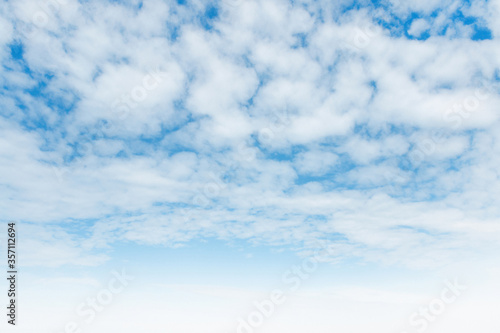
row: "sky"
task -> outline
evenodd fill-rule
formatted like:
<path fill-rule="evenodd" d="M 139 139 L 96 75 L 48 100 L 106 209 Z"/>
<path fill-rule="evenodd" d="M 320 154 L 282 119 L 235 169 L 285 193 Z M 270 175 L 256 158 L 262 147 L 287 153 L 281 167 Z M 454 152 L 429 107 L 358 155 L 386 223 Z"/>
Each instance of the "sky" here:
<path fill-rule="evenodd" d="M 149 0 L 19 0 L 0 3 L 0 221 L 18 223 L 19 317 L 15 328 L 4 319 L 0 325 L 5 332 L 76 333 L 90 332 L 263 333 L 333 333 L 498 332 L 500 328 L 494 309 L 499 306 L 500 166 L 500 56 L 500 0 L 355 1 L 351 0 Z M 0 242 L 2 257 L 6 258 L 6 228 Z"/>

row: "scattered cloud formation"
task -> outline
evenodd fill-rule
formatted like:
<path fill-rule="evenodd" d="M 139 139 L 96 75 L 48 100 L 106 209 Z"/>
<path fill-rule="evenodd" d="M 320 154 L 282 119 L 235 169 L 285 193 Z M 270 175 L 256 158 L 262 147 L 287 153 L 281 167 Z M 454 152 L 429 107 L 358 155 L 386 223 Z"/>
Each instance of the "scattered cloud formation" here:
<path fill-rule="evenodd" d="M 223 1 L 93 1 L 59 0 L 46 3 L 26 0 L 4 3 L 0 12 L 2 79 L 0 130 L 0 207 L 5 217 L 26 223 L 26 265 L 100 264 L 108 258 L 107 249 L 117 242 L 129 241 L 141 244 L 175 246 L 196 238 L 238 239 L 308 251 L 321 239 L 337 249 L 338 257 L 422 267 L 450 261 L 476 250 L 496 249 L 500 232 L 498 167 L 500 160 L 498 68 L 499 1 L 378 1 L 374 2 L 257 0 Z M 55 256 L 28 250 L 35 247 L 65 255 Z"/>

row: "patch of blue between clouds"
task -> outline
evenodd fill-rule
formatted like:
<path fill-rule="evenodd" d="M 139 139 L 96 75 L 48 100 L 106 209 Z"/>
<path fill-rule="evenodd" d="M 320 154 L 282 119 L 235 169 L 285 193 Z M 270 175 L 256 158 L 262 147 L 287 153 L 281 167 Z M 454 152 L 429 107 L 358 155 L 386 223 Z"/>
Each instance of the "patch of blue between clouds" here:
<path fill-rule="evenodd" d="M 11 57 L 15 60 L 22 60 L 23 58 L 23 54 L 24 52 L 22 43 L 14 43 L 10 45 Z"/>
<path fill-rule="evenodd" d="M 214 20 L 215 21 L 216 21 L 219 15 L 219 13 L 218 9 L 215 5 L 211 4 L 207 6 L 204 14 L 200 19 L 201 24 L 205 29 L 209 31 L 213 29 Z"/>
<path fill-rule="evenodd" d="M 219 15 L 219 10 L 215 2 L 209 2 L 205 7 L 204 12 L 194 14 L 199 17 L 198 18 L 200 24 L 206 31 L 212 31 L 214 22 L 218 19 Z M 177 0 L 177 5 L 182 6 L 189 6 L 189 0 Z M 178 34 L 177 29 L 173 29 L 175 30 L 170 30 L 173 32 L 172 37 L 177 38 Z"/>
<path fill-rule="evenodd" d="M 294 34 L 294 36 L 296 39 L 296 41 L 294 45 L 292 45 L 292 49 L 307 48 L 308 46 L 308 42 L 307 37 L 309 36 L 305 33 L 298 33 Z"/>

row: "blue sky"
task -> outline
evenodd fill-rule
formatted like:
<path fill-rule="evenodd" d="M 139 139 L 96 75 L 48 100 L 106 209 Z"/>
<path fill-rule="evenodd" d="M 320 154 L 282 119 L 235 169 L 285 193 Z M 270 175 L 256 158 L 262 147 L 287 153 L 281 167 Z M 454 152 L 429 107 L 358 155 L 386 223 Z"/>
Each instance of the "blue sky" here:
<path fill-rule="evenodd" d="M 65 332 L 76 322 L 83 332 L 108 332 L 111 327 L 127 333 L 145 329 L 151 332 L 245 332 L 239 319 L 248 320 L 256 301 L 266 298 L 273 289 L 300 284 L 285 304 L 251 332 L 384 332 L 418 332 L 425 323 L 411 320 L 413 313 L 439 295 L 448 278 L 468 282 L 470 292 L 429 325 L 428 332 L 470 332 L 463 319 L 473 318 L 474 330 L 497 333 L 499 326 L 489 309 L 499 305 L 493 283 L 500 275 L 496 265 L 500 232 L 498 171 L 500 146 L 498 113 L 500 1 L 426 0 L 422 1 L 224 0 L 134 1 L 22 0 L 0 4 L 1 81 L 0 104 L 0 207 L 3 221 L 19 221 L 25 309 L 18 332 Z M 136 278 L 88 324 L 76 309 L 89 297 L 98 293 L 124 268 Z M 292 271 L 307 264 L 317 251 L 323 253 L 312 272 L 300 280 Z"/>

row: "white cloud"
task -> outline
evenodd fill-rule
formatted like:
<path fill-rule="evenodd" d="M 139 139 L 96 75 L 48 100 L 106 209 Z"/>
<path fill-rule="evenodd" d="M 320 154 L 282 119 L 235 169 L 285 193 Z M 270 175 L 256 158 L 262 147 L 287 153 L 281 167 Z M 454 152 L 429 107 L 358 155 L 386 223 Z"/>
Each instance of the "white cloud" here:
<path fill-rule="evenodd" d="M 336 165 L 338 158 L 335 154 L 325 151 L 316 151 L 312 150 L 297 155 L 295 164 L 297 168 L 300 173 L 309 173 L 313 175 L 321 175 L 327 172 Z"/>
<path fill-rule="evenodd" d="M 412 22 L 410 29 L 408 30 L 408 34 L 417 37 L 421 36 L 424 32 L 430 28 L 430 26 L 428 22 L 424 19 L 417 19 Z"/>

